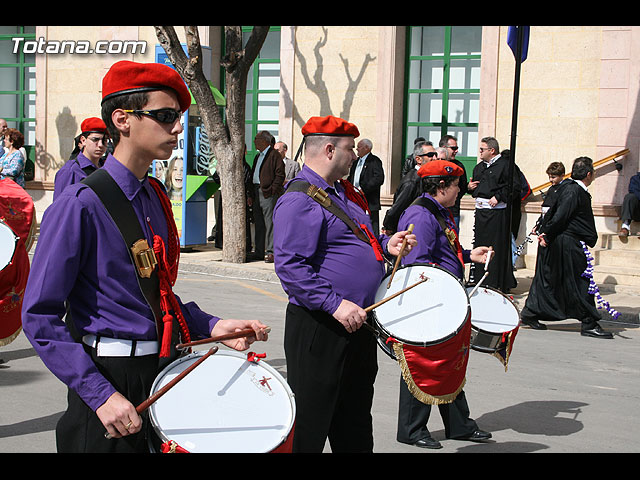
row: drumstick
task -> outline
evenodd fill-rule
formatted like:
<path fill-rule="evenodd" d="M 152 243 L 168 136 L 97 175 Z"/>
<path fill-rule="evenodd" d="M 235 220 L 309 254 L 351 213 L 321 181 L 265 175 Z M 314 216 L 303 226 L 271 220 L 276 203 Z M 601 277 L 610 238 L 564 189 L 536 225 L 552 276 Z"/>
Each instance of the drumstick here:
<path fill-rule="evenodd" d="M 490 245 L 489 249 L 486 254 L 486 260 L 484 266 L 484 270 L 486 273 L 488 265 L 493 254 L 494 253 L 492 245 L 491 247 Z"/>
<path fill-rule="evenodd" d="M 136 408 L 137 413 L 140 414 L 150 407 L 155 402 L 198 366 L 205 361 L 208 357 L 217 352 L 218 347 L 214 346 L 205 354 L 202 357 L 192 364 L 164 386 L 139 405 Z"/>
<path fill-rule="evenodd" d="M 397 257 L 396 262 L 390 277 L 387 285 L 387 289 L 389 289 L 391 285 L 393 278 L 401 260 L 402 256 L 402 254 L 407 244 L 407 237 L 405 234 L 399 253 Z M 414 228 L 414 224 L 410 224 L 407 230 L 409 235 L 410 234 L 411 234 Z"/>
<path fill-rule="evenodd" d="M 493 253 L 493 249 L 494 248 L 490 247 L 486 254 L 487 256 L 484 267 L 485 271 L 485 272 L 483 276 L 478 283 L 477 283 L 468 296 L 470 299 L 489 274 L 487 270 L 487 266 L 490 260 L 490 258 Z"/>
<path fill-rule="evenodd" d="M 176 345 L 176 349 L 184 349 L 195 346 L 209 343 L 225 341 L 226 340 L 247 337 L 255 336 L 256 332 L 252 328 L 248 328 L 240 331 L 234 332 L 213 337 L 181 344 Z M 269 333 L 271 329 L 267 327 L 263 329 L 263 333 Z"/>
<path fill-rule="evenodd" d="M 172 388 L 199 365 L 203 363 L 206 359 L 217 351 L 218 347 L 214 345 L 208 352 L 195 362 L 188 367 L 168 383 L 136 407 L 136 411 L 139 415 L 150 407 L 155 402 Z M 114 438 L 107 431 L 104 435 L 107 439 Z"/>
<path fill-rule="evenodd" d="M 388 297 L 387 297 L 380 301 L 364 309 L 367 312 L 369 312 L 398 296 L 402 294 L 420 284 L 425 282 L 430 279 L 428 277 L 424 277 L 417 282 L 412 285 L 401 290 Z"/>

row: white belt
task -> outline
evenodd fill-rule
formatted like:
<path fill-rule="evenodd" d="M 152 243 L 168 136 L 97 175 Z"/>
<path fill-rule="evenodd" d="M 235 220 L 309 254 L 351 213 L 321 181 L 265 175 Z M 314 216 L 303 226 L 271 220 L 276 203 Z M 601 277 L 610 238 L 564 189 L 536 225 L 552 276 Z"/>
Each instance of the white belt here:
<path fill-rule="evenodd" d="M 86 334 L 82 339 L 85 344 L 96 349 L 97 356 L 102 357 L 126 357 L 141 356 L 157 354 L 159 350 L 157 341 L 152 341 L 132 340 L 98 337 L 92 334 Z"/>
<path fill-rule="evenodd" d="M 491 206 L 489 203 L 489 199 L 479 197 L 475 199 L 475 208 L 480 209 L 502 209 L 506 208 L 506 203 L 504 202 L 498 202 L 495 206 Z"/>

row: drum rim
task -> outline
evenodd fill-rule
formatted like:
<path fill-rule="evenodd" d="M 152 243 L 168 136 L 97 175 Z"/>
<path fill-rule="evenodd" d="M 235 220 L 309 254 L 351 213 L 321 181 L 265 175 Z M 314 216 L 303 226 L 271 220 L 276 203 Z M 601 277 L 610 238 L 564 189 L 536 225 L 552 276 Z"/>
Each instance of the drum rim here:
<path fill-rule="evenodd" d="M 434 346 L 445 342 L 456 336 L 464 327 L 467 321 L 471 321 L 471 306 L 469 297 L 464 284 L 458 277 L 443 267 L 433 263 L 419 262 L 409 264 L 400 266 L 397 271 L 410 267 L 425 267 L 435 268 L 449 275 L 459 283 L 465 293 L 467 304 L 466 313 L 462 322 L 456 329 L 445 337 L 429 342 L 418 342 L 405 339 L 391 334 L 383 325 L 378 322 L 375 309 L 371 312 L 375 327 L 383 332 L 388 338 L 390 337 L 404 344 L 417 347 L 425 347 Z M 383 278 L 383 280 L 391 275 L 392 272 L 388 272 Z"/>
<path fill-rule="evenodd" d="M 13 228 L 0 217 L 0 230 L 5 229 L 12 235 L 14 240 L 13 245 L 13 249 L 10 256 L 8 256 L 8 260 L 3 264 L 0 263 L 0 270 L 2 270 L 13 262 L 20 237 L 17 236 Z"/>
<path fill-rule="evenodd" d="M 503 332 L 493 332 L 478 327 L 474 325 L 471 318 L 472 329 L 486 334 L 496 336 L 513 331 L 514 329 L 519 327 L 521 322 L 520 315 L 520 311 L 515 303 L 509 296 L 497 289 L 493 287 L 487 286 L 481 286 L 477 289 L 487 289 L 499 294 L 508 300 L 514 308 L 516 312 L 517 324 L 510 330 Z M 468 286 L 464 288 L 468 295 L 470 291 L 475 287 L 473 286 Z M 469 297 L 469 302 L 471 302 L 471 297 Z"/>
<path fill-rule="evenodd" d="M 287 398 L 291 407 L 291 418 L 288 425 L 287 436 L 280 439 L 280 442 L 264 453 L 270 452 L 281 446 L 293 432 L 296 416 L 296 408 L 295 395 L 285 378 L 273 367 L 266 362 L 261 360 L 255 364 L 264 368 L 272 374 L 275 374 L 277 379 L 283 386 L 287 394 Z M 180 364 L 195 358 L 201 357 L 207 353 L 207 350 L 197 350 L 176 359 L 161 370 L 155 378 L 151 388 L 151 395 L 155 393 L 158 385 L 168 372 Z M 165 442 L 170 440 L 159 427 L 155 413 L 155 403 L 148 408 L 148 416 L 151 426 L 158 437 Z M 213 356 L 218 355 L 234 357 L 241 359 L 247 360 L 246 353 L 242 353 L 234 350 L 218 350 Z"/>

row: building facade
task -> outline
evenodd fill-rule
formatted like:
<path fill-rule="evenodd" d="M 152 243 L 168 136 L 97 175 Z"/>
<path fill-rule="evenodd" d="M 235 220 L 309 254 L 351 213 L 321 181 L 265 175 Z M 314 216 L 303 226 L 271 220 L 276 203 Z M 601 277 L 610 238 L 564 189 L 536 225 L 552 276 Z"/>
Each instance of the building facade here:
<path fill-rule="evenodd" d="M 301 142 L 301 127 L 310 116 L 332 114 L 356 123 L 363 137 L 373 141 L 373 152 L 382 159 L 386 178 L 381 193 L 383 206 L 389 206 L 400 178 L 401 166 L 418 135 L 435 142 L 446 133 L 458 136 L 461 159 L 470 173 L 478 158 L 479 139 L 486 136 L 496 136 L 503 150 L 510 147 L 515 65 L 514 56 L 506 41 L 508 26 L 273 26 L 250 76 L 247 95 L 247 159 L 253 159 L 253 137 L 257 130 L 266 129 L 287 144 L 292 158 Z M 629 148 L 629 153 L 619 160 L 623 168 L 619 171 L 612 162 L 598 169 L 596 181 L 590 186 L 599 232 L 617 232 L 619 207 L 631 176 L 639 170 L 638 95 L 640 79 L 640 26 L 531 26 L 528 57 L 521 68 L 516 162 L 533 188 L 548 181 L 545 170 L 552 161 L 561 161 L 569 171 L 574 158 L 585 155 L 597 160 Z M 51 200 L 55 173 L 69 156 L 82 119 L 100 114 L 101 80 L 111 64 L 118 60 L 153 61 L 157 39 L 152 26 L 104 26 L 92 27 L 38 26 L 34 27 L 5 27 L 0 34 L 3 56 L 0 73 L 0 102 L 7 98 L 17 100 L 13 110 L 3 109 L 10 125 L 23 129 L 34 166 L 33 178 L 27 185 L 40 216 Z M 223 39 L 221 26 L 199 26 L 202 45 L 210 46 L 211 81 L 224 93 L 220 61 Z M 472 242 L 473 202 L 465 197 L 462 204 L 461 238 L 465 246 Z M 527 234 L 540 211 L 539 194 L 525 203 L 520 238 Z M 101 44 L 105 53 L 86 53 L 81 49 Z M 529 247 L 528 258 L 534 258 L 535 247 Z M 18 79 L 13 85 L 6 84 L 12 75 Z"/>

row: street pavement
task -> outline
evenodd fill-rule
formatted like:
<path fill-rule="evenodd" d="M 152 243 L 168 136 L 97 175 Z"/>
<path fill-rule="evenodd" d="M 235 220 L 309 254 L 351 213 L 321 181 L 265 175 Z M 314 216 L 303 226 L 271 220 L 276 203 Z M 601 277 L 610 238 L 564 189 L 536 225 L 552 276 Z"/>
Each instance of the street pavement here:
<path fill-rule="evenodd" d="M 640 295 L 632 292 L 603 293 L 603 297 L 622 314 L 615 322 L 604 312 L 602 326 L 615 334 L 613 340 L 594 339 L 580 336 L 578 321 L 570 320 L 548 324 L 548 331 L 536 331 L 525 327 L 519 329 L 507 369 L 492 355 L 475 351 L 470 354 L 465 390 L 472 416 L 481 428 L 493 434 L 491 441 L 483 443 L 448 440 L 437 408 L 433 408 L 428 426 L 433 435 L 444 447 L 439 450 L 425 450 L 395 441 L 400 370 L 397 363 L 379 349 L 378 356 L 379 370 L 376 382 L 373 413 L 376 453 L 634 453 L 640 451 L 640 418 L 637 414 L 640 392 L 638 359 L 640 355 Z M 283 348 L 284 315 L 287 299 L 273 270 L 273 264 L 254 262 L 238 265 L 222 263 L 220 251 L 210 246 L 181 253 L 181 272 L 175 289 L 184 301 L 196 301 L 202 309 L 225 318 L 257 318 L 272 328 L 268 342 L 253 343 L 251 351 L 267 354 L 264 360 L 286 379 L 286 366 Z M 44 367 L 24 335 L 20 334 L 13 343 L 0 348 L 0 387 L 3 402 L 0 406 L 0 451 L 6 453 L 55 453 L 55 424 L 66 407 L 66 387 Z M 520 309 L 523 305 L 533 272 L 519 269 L 516 273 L 519 285 L 513 292 L 513 300 Z M 332 451 L 327 444 L 325 452 Z"/>

